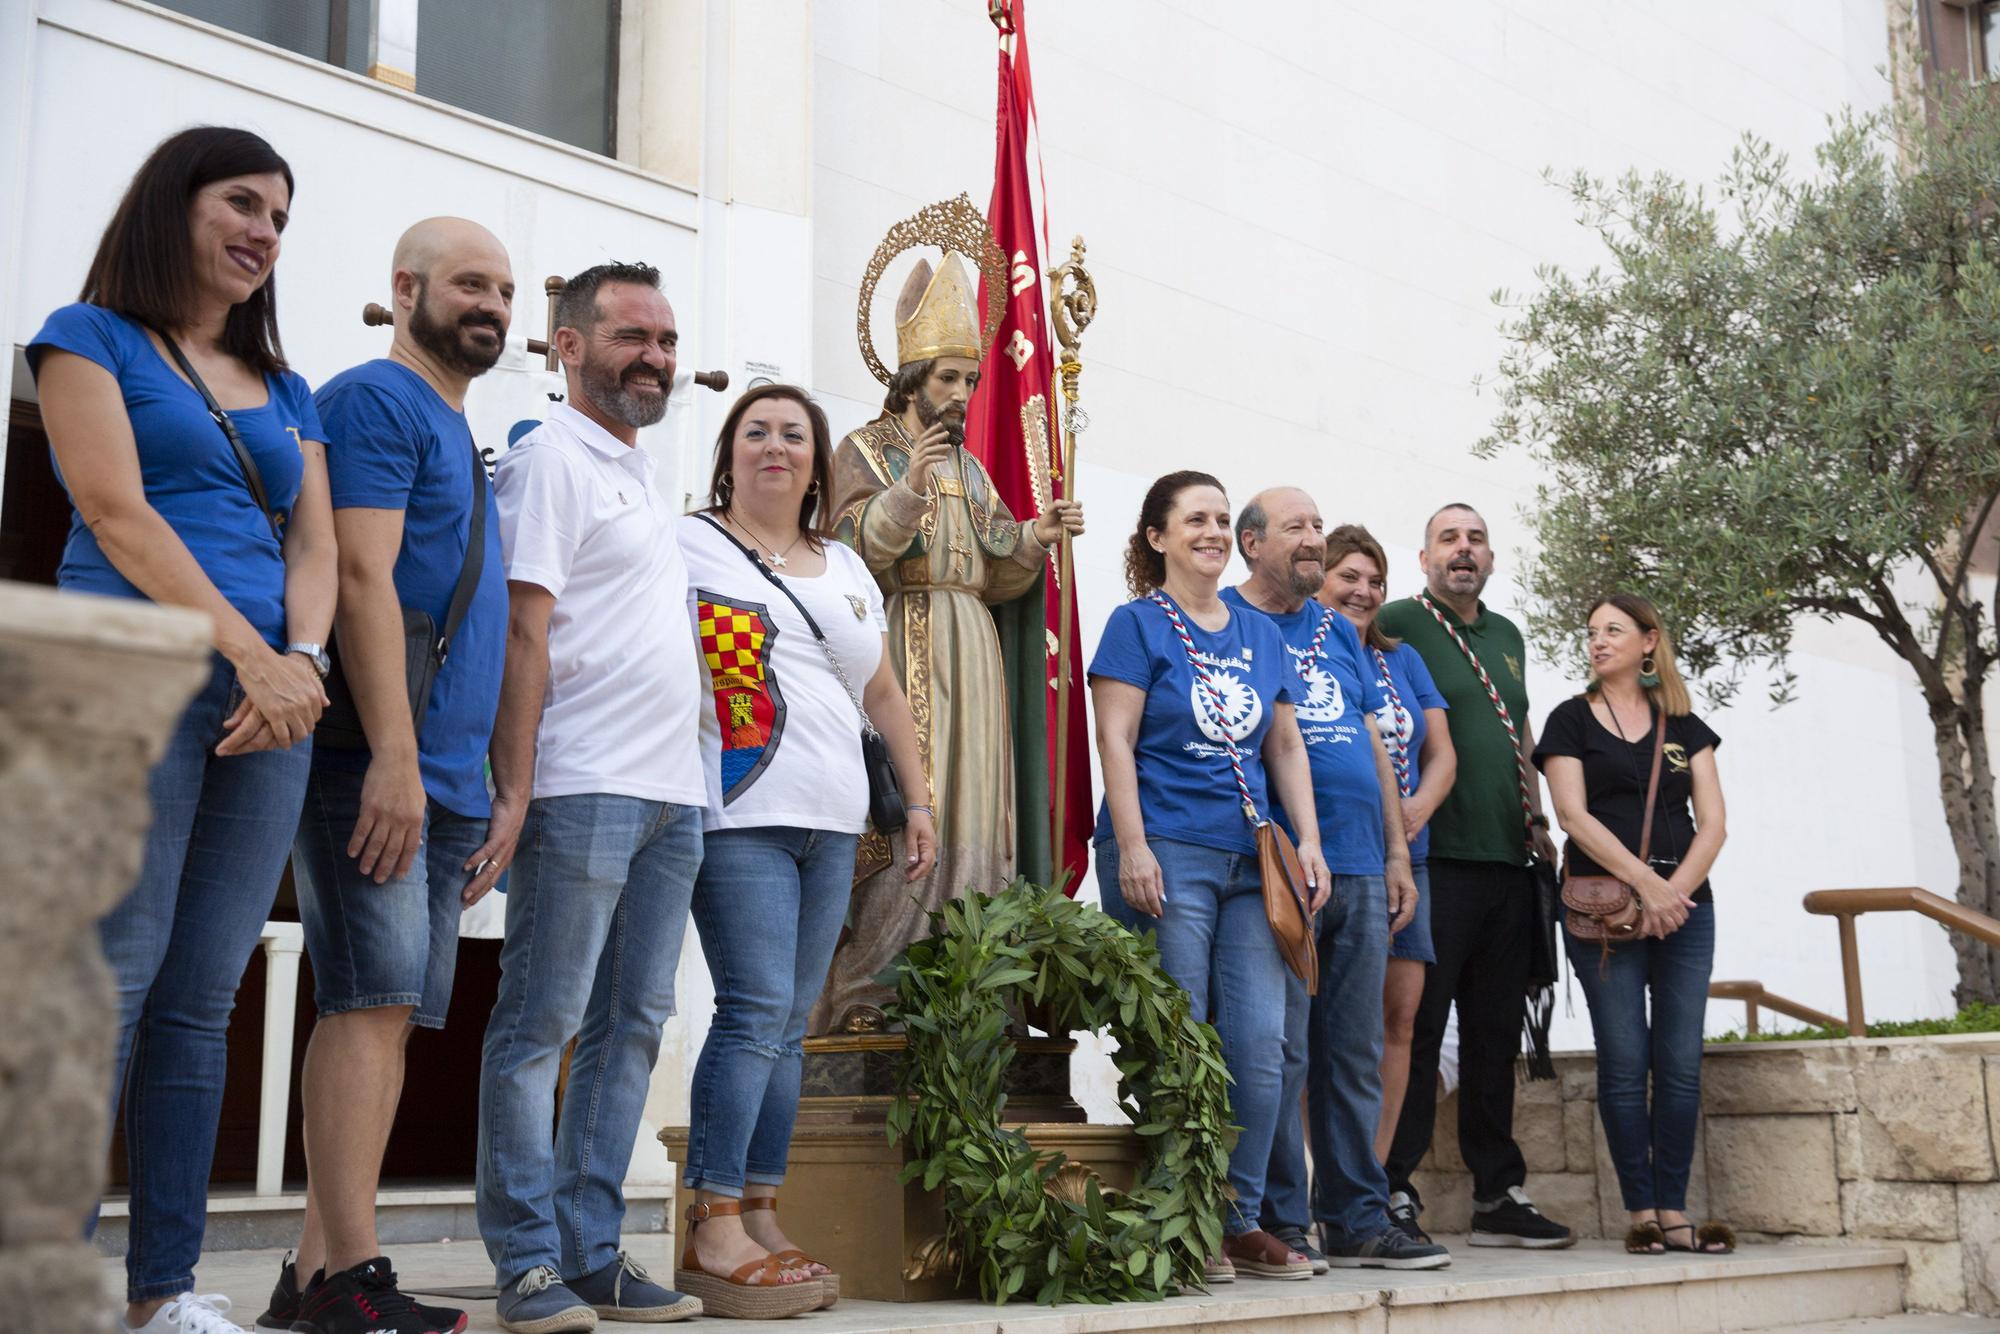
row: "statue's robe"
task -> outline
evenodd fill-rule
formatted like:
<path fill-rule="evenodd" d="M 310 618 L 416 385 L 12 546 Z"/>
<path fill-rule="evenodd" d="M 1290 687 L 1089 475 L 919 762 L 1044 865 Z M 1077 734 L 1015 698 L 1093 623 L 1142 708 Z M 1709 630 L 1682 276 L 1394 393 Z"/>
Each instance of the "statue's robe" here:
<path fill-rule="evenodd" d="M 986 605 L 1017 599 L 1036 584 L 1047 555 L 1030 524 L 1015 520 L 977 459 L 961 448 L 934 469 L 923 493 L 913 492 L 904 480 L 913 443 L 899 419 L 887 413 L 843 438 L 833 458 L 835 534 L 860 554 L 884 592 L 890 657 L 907 696 L 935 810 L 939 849 L 934 868 L 922 881 L 905 881 L 901 835 L 889 840 L 871 830 L 860 846 L 847 936 L 840 945 L 808 1032 L 836 1032 L 859 1006 L 880 1009 L 891 993 L 874 979 L 910 943 L 929 934 L 927 912 L 972 888 L 990 892 L 1011 880 L 1015 866 L 1014 789 L 1005 674 L 993 618 Z"/>

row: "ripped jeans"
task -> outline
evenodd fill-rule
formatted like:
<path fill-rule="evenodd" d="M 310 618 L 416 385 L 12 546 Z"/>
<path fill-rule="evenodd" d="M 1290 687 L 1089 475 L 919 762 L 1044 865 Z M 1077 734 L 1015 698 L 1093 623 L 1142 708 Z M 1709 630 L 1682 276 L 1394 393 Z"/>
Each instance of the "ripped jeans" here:
<path fill-rule="evenodd" d="M 848 906 L 858 835 L 777 826 L 709 830 L 691 909 L 716 992 L 716 1010 L 692 1080 L 690 1130 L 684 1186 L 739 1199 L 746 1185 L 779 1185 L 783 1181 L 800 1092 L 803 1041 L 809 1014 L 824 985 Z"/>

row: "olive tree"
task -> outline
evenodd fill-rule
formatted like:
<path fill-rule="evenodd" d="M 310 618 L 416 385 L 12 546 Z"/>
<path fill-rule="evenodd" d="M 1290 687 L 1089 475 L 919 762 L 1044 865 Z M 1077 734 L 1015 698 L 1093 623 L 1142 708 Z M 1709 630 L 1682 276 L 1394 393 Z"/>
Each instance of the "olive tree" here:
<path fill-rule="evenodd" d="M 1526 569 L 1530 630 L 1545 647 L 1573 646 L 1590 601 L 1609 589 L 1643 590 L 1663 609 L 1685 667 L 1715 703 L 1732 697 L 1752 673 L 1769 675 L 1775 705 L 1796 689 L 1786 658 L 1801 617 L 1861 622 L 1910 667 L 1933 729 L 1941 797 L 1959 868 L 1958 900 L 2000 917 L 2000 848 L 1983 692 L 1996 656 L 1991 583 L 1974 565 L 1992 554 L 2000 468 L 2000 99 L 1961 91 L 1919 117 L 1837 116 L 1811 170 L 1800 170 L 1766 143 L 1747 138 L 1708 190 L 1663 175 L 1568 179 L 1580 222 L 1602 241 L 1606 258 L 1584 274 L 1545 265 L 1530 296 L 1495 295 L 1508 312 L 1497 388 L 1501 409 L 1479 452 L 1523 451 L 1542 478 L 1528 518 L 1540 548 Z M 1960 1003 L 2000 1000 L 2000 953 L 1957 934 Z"/>

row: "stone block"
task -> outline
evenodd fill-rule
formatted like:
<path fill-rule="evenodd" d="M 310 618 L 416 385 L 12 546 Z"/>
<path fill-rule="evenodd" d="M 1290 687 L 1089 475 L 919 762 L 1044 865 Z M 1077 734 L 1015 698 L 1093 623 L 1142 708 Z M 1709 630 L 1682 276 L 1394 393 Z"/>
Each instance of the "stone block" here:
<path fill-rule="evenodd" d="M 1950 1184 L 1861 1180 L 1841 1185 L 1843 1231 L 1851 1236 L 1936 1241 L 1958 1241 L 1960 1231 L 1955 1188 Z"/>
<path fill-rule="evenodd" d="M 1546 1216 L 1568 1226 L 1582 1239 L 1605 1236 L 1601 1219 L 1597 1178 L 1594 1174 L 1560 1173 L 1538 1173 L 1531 1170 L 1524 1187 L 1538 1209 Z M 1623 1235 L 1623 1225 L 1615 1235 Z"/>
<path fill-rule="evenodd" d="M 1841 1212 L 1831 1117 L 1826 1115 L 1715 1116 L 1707 1120 L 1707 1175 L 1712 1191 L 1711 1209 L 1716 1215 L 1750 1231 L 1835 1237 L 1841 1231 Z"/>
<path fill-rule="evenodd" d="M 1756 1044 L 1710 1053 L 1703 1062 L 1702 1083 L 1704 1111 L 1710 1114 L 1735 1115 L 1855 1111 L 1856 1091 L 1846 1048 L 1830 1043 L 1820 1045 L 1825 1050 L 1765 1049 Z"/>
<path fill-rule="evenodd" d="M 1986 1100 L 1990 1143 L 1995 1156 L 2000 1158 L 2000 1056 L 1988 1056 L 1984 1059 Z"/>
<path fill-rule="evenodd" d="M 1567 1170 L 1564 1110 L 1556 1080 L 1525 1081 L 1517 1085 L 1514 1112 L 1514 1136 L 1530 1173 L 1561 1173 Z"/>
<path fill-rule="evenodd" d="M 1563 1102 L 1595 1102 L 1597 1094 L 1595 1062 L 1591 1064 L 1560 1068 L 1559 1080 Z"/>
<path fill-rule="evenodd" d="M 1563 1104 L 1563 1111 L 1566 1165 L 1569 1171 L 1595 1174 L 1598 1166 L 1595 1145 L 1595 1126 L 1598 1118 L 1595 1103 L 1574 1101 Z"/>
<path fill-rule="evenodd" d="M 1421 1165 L 1433 1171 L 1463 1174 L 1468 1170 L 1460 1151 L 1458 1140 L 1458 1094 L 1453 1094 L 1437 1102 L 1431 1147 Z"/>
<path fill-rule="evenodd" d="M 2000 1184 L 1962 1184 L 1956 1187 L 1960 1238 L 1964 1254 L 1967 1307 L 1984 1315 L 2000 1315 Z"/>
<path fill-rule="evenodd" d="M 1421 1221 L 1425 1230 L 1433 1234 L 1462 1234 L 1468 1230 L 1471 1217 L 1472 1190 L 1471 1179 L 1468 1173 L 1420 1170 L 1412 1174 L 1412 1183 L 1421 1199 L 1423 1206 Z"/>
<path fill-rule="evenodd" d="M 1968 1309 L 1964 1250 L 1960 1242 L 1903 1241 L 1898 1243 L 1906 1257 L 1905 1306 L 1910 1312 L 1957 1313 Z"/>
<path fill-rule="evenodd" d="M 1858 1113 L 1837 1113 L 1834 1118 L 1837 1176 L 1842 1181 L 1854 1181 L 1861 1178 L 1862 1149 Z"/>
<path fill-rule="evenodd" d="M 1960 1055 L 1928 1044 L 1858 1049 L 1853 1075 L 1858 1104 L 1861 1139 L 1860 1177 L 1878 1180 L 1986 1181 L 1995 1179 L 1995 1150 L 1987 1113 L 1984 1062 L 1976 1055 Z"/>
<path fill-rule="evenodd" d="M 1609 1150 L 1601 1118 L 1593 1115 L 1591 1124 L 1599 1203 L 1599 1228 L 1601 1235 L 1620 1238 L 1630 1221 L 1624 1206 L 1618 1178 Z"/>

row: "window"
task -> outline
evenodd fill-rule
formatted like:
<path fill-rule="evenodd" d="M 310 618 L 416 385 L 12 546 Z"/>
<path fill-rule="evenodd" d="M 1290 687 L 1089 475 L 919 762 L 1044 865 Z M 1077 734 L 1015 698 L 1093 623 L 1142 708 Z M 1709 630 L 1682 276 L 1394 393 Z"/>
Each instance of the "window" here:
<path fill-rule="evenodd" d="M 609 157 L 615 150 L 619 0 L 393 0 L 158 0 L 164 7 L 286 50 L 405 87 L 426 97 Z M 414 71 L 406 46 L 414 29 Z"/>
<path fill-rule="evenodd" d="M 1978 65 L 1975 73 L 1980 81 L 2000 80 L 2000 3 L 1995 0 L 1984 0 L 1978 5 L 1976 17 L 1979 35 Z"/>
<path fill-rule="evenodd" d="M 558 6 L 543 0 L 419 0 L 415 89 L 420 94 L 607 156 L 614 150 L 618 15 L 615 0 L 565 0 Z"/>

